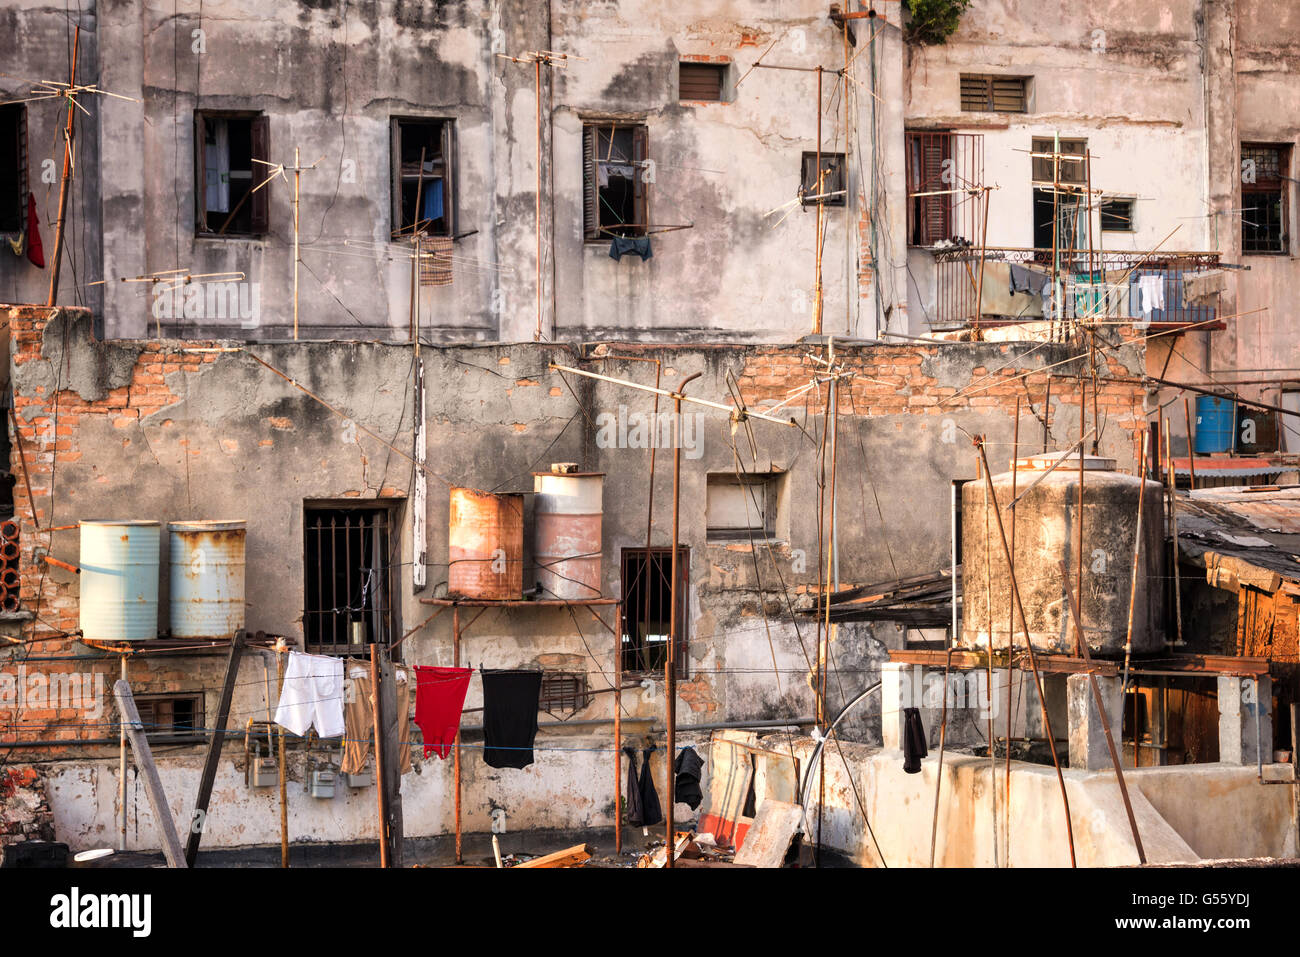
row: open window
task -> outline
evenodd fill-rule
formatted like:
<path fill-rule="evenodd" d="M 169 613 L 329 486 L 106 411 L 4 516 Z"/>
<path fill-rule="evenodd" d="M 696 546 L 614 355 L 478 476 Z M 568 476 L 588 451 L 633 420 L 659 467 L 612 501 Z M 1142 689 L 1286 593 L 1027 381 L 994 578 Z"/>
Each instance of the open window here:
<path fill-rule="evenodd" d="M 1033 184 L 1033 244 L 1036 250 L 1072 250 L 1086 242 L 1087 221 L 1085 195 L 1061 190 L 1056 186 L 1085 186 L 1088 178 L 1085 158 L 1088 151 L 1088 140 L 1080 138 L 1060 139 L 1058 151 L 1053 137 L 1034 137 L 1031 142 L 1032 153 L 1031 170 Z"/>
<path fill-rule="evenodd" d="M 0 233 L 21 233 L 27 230 L 27 162 L 26 113 L 24 104 L 10 104 L 0 107 Z"/>
<path fill-rule="evenodd" d="M 359 508 L 329 505 L 311 505 L 304 509 L 304 566 L 305 600 L 303 623 L 306 652 L 322 654 L 362 653 L 370 642 L 383 644 L 392 642 L 394 629 L 394 583 L 391 570 L 395 564 L 392 513 L 388 507 Z"/>
<path fill-rule="evenodd" d="M 1287 145 L 1244 143 L 1241 148 L 1242 208 L 1242 252 L 1253 254 L 1283 254 L 1289 251 L 1289 224 L 1291 147 Z"/>
<path fill-rule="evenodd" d="M 821 152 L 820 157 L 820 181 L 819 183 L 818 154 L 814 151 L 805 151 L 802 155 L 801 190 L 804 205 L 845 206 L 846 179 L 845 174 L 845 155 L 840 153 Z"/>
<path fill-rule="evenodd" d="M 255 188 L 269 177 L 269 122 L 265 115 L 246 112 L 197 111 L 195 115 L 196 213 L 198 234 L 208 236 L 260 236 L 269 232 L 269 197 L 271 184 Z"/>
<path fill-rule="evenodd" d="M 907 179 L 909 199 L 909 245 L 930 246 L 954 236 L 952 213 L 956 197 L 951 191 L 963 185 L 955 181 L 953 158 L 954 137 L 948 132 L 909 131 L 906 135 L 907 149 Z"/>
<path fill-rule="evenodd" d="M 621 639 L 624 671 L 628 673 L 664 674 L 670 633 L 671 589 L 671 548 L 623 548 L 621 554 L 623 609 L 623 632 Z M 689 627 L 688 616 L 689 549 L 681 546 L 678 553 L 678 634 L 676 660 L 678 677 L 685 677 Z"/>
<path fill-rule="evenodd" d="M 586 124 L 583 131 L 584 169 L 584 238 L 588 242 L 609 240 L 616 236 L 629 237 L 644 237 L 649 220 L 647 171 L 648 151 L 648 132 L 644 125 Z"/>
<path fill-rule="evenodd" d="M 393 118 L 391 129 L 392 233 L 394 237 L 420 232 L 433 236 L 454 236 L 456 228 L 455 163 L 455 134 L 454 121 L 447 119 L 415 118 Z"/>

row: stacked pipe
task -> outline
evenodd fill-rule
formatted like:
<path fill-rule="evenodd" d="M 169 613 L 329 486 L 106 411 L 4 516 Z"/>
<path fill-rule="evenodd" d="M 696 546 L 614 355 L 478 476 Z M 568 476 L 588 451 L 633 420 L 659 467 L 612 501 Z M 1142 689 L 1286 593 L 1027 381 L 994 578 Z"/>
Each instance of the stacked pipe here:
<path fill-rule="evenodd" d="M 14 612 L 19 610 L 20 602 L 19 545 L 18 541 L 19 527 L 17 522 L 11 519 L 0 523 L 0 609 L 6 612 Z"/>

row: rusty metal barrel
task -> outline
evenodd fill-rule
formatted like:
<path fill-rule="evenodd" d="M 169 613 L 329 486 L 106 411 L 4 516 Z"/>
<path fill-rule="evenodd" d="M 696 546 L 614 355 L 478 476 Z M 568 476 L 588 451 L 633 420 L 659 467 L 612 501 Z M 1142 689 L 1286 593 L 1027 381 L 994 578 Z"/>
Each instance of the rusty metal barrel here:
<path fill-rule="evenodd" d="M 143 640 L 157 638 L 158 616 L 160 525 L 155 521 L 115 520 L 85 520 L 80 522 L 80 628 L 85 637 L 94 640 Z"/>
<path fill-rule="evenodd" d="M 245 625 L 245 559 L 246 523 L 241 520 L 210 521 L 179 521 L 169 523 L 170 593 L 170 630 L 173 637 L 230 638 Z"/>
<path fill-rule="evenodd" d="M 573 473 L 535 472 L 534 477 L 534 558 L 542 599 L 587 600 L 602 597 L 602 530 L 604 473 Z"/>
<path fill-rule="evenodd" d="M 450 492 L 448 593 L 450 597 L 480 600 L 517 600 L 523 597 L 523 495 L 519 493 L 494 494 L 466 488 L 453 487 Z"/>

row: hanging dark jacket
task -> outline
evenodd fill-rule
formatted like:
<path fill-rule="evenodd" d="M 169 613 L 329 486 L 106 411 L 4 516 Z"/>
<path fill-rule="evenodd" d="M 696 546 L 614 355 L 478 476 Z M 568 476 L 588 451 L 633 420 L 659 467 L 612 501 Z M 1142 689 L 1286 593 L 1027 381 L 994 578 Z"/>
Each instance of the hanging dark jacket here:
<path fill-rule="evenodd" d="M 627 758 L 628 766 L 625 793 L 626 823 L 631 826 L 642 826 L 643 820 L 641 797 L 641 786 L 637 771 L 637 758 L 635 748 L 628 746 L 621 749 Z"/>
<path fill-rule="evenodd" d="M 640 779 L 640 789 L 642 820 L 642 824 L 647 827 L 656 826 L 664 821 L 663 815 L 658 795 L 654 785 L 650 764 L 651 755 L 656 749 L 652 746 L 642 751 L 642 765 Z"/>
<path fill-rule="evenodd" d="M 702 793 L 700 784 L 703 761 L 692 747 L 687 747 L 680 751 L 674 764 L 675 778 L 675 799 L 686 804 L 693 810 L 699 807 L 702 800 Z"/>
<path fill-rule="evenodd" d="M 905 723 L 903 734 L 904 771 L 909 774 L 921 772 L 921 759 L 927 756 L 926 734 L 918 708 L 904 708 Z"/>

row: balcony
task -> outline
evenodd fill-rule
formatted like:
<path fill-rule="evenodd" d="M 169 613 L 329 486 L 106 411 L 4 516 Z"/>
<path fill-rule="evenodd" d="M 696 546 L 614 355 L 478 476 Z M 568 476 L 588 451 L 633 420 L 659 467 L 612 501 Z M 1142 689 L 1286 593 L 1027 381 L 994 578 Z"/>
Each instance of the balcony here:
<path fill-rule="evenodd" d="M 1059 255 L 1059 293 L 1052 297 L 1052 249 L 989 247 L 984 251 L 982 284 L 980 278 L 981 250 L 965 245 L 929 248 L 933 261 L 932 308 L 927 310 L 932 327 L 949 329 L 978 323 L 983 326 L 1051 320 L 1069 323 L 1097 321 L 1130 322 L 1157 330 L 1190 327 L 1203 331 L 1225 328 L 1218 316 L 1216 284 L 1222 290 L 1219 252 L 1070 251 Z M 1053 299 L 1060 304 L 1054 312 Z"/>

